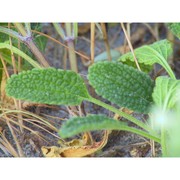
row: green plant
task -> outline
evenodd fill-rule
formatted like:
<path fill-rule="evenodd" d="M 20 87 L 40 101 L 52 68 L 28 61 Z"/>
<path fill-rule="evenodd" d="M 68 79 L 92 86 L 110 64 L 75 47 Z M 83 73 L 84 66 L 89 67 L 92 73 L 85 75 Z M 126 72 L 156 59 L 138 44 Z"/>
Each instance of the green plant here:
<path fill-rule="evenodd" d="M 61 37 L 67 44 L 68 48 L 69 47 L 68 51 L 70 64 L 71 68 L 74 72 L 78 72 L 77 62 L 76 55 L 74 50 L 75 50 L 74 46 L 74 42 L 77 37 L 78 33 L 78 23 L 65 23 L 65 27 L 66 33 L 64 31 L 61 25 L 62 24 L 57 23 L 53 23 L 54 26 L 56 30 Z"/>
<path fill-rule="evenodd" d="M 11 51 L 16 54 L 20 56 L 26 60 L 34 67 L 41 66 L 45 67 L 49 67 L 49 65 L 42 52 L 45 48 L 46 42 L 46 38 L 42 36 L 37 35 L 33 35 L 32 30 L 33 29 L 41 29 L 40 25 L 36 24 L 24 23 L 25 24 L 19 23 L 14 23 L 15 28 L 8 28 L 2 25 L 0 27 L 0 31 L 1 37 L 0 42 L 1 40 L 0 47 L 0 52 L 4 59 L 10 64 L 12 64 L 11 59 Z M 18 46 L 18 41 L 23 43 L 21 51 Z M 9 37 L 13 37 L 13 45 L 9 43 Z M 36 57 L 40 64 L 39 66 L 32 58 Z M 32 54 L 29 53 L 29 49 L 33 54 L 33 57 L 30 57 Z M 9 51 L 6 50 L 8 49 Z"/>
<path fill-rule="evenodd" d="M 14 97 L 21 100 L 28 100 L 32 102 L 62 105 L 80 105 L 83 100 L 88 101 L 103 107 L 123 117 L 136 125 L 138 127 L 133 127 L 127 123 L 117 121 L 102 115 L 90 115 L 86 117 L 78 117 L 72 118 L 63 124 L 59 132 L 60 136 L 64 138 L 67 138 L 82 132 L 104 129 L 109 130 L 122 130 L 132 132 L 161 144 L 163 156 L 170 156 L 168 150 L 169 138 L 167 134 L 172 134 L 162 123 L 160 130 L 157 130 L 149 124 L 153 122 L 153 117 L 148 125 L 148 123 L 144 123 L 132 116 L 119 110 L 118 109 L 95 98 L 90 95 L 83 80 L 80 75 L 72 71 L 60 70 L 52 68 L 37 68 L 30 71 L 23 72 L 13 76 L 7 81 L 6 90 L 7 95 Z M 88 79 L 90 84 L 95 90 L 97 94 L 117 105 L 128 108 L 134 111 L 152 115 L 156 114 L 152 109 L 157 106 L 165 113 L 169 111 L 174 111 L 178 109 L 176 99 L 179 86 L 179 82 L 168 64 L 168 57 L 171 55 L 172 51 L 171 43 L 167 40 L 162 40 L 150 45 L 143 46 L 135 50 L 134 52 L 140 64 L 151 66 L 155 63 L 159 63 L 167 72 L 171 78 L 160 77 L 155 80 L 155 84 L 151 79 L 150 76 L 143 72 L 141 72 L 130 66 L 120 63 L 123 62 L 129 61 L 133 62 L 133 58 L 132 53 L 128 53 L 120 57 L 118 62 L 110 62 L 106 61 L 93 64 L 89 69 L 88 74 Z M 170 145 L 169 149 L 173 149 L 174 145 Z"/>

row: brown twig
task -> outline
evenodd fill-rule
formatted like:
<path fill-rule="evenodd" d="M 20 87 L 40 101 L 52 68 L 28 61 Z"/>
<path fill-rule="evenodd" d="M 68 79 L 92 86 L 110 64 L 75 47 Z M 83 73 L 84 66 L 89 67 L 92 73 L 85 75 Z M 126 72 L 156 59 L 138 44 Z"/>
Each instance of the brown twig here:
<path fill-rule="evenodd" d="M 140 67 L 136 58 L 133 48 L 128 36 L 123 23 L 121 23 L 121 26 L 124 32 L 126 38 L 131 51 L 135 61 L 137 67 L 139 71 L 141 71 Z"/>
<path fill-rule="evenodd" d="M 91 64 L 95 63 L 94 62 L 94 54 L 95 40 L 95 23 L 91 23 L 91 48 L 90 46 L 91 54 Z"/>

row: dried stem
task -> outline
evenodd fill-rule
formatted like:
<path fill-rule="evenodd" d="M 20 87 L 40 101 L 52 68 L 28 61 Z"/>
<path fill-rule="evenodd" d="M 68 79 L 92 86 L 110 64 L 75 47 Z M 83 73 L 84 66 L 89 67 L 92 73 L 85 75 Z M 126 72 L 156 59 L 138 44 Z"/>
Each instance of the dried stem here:
<path fill-rule="evenodd" d="M 103 31 L 103 36 L 104 40 L 107 53 L 108 57 L 108 60 L 111 61 L 112 59 L 110 51 L 110 47 L 107 34 L 106 27 L 105 28 L 105 23 L 101 23 L 102 33 Z"/>
<path fill-rule="evenodd" d="M 90 48 L 91 52 L 91 64 L 95 63 L 94 62 L 94 54 L 95 40 L 95 23 L 91 23 L 91 50 Z"/>
<path fill-rule="evenodd" d="M 127 40 L 129 46 L 135 61 L 137 67 L 139 71 L 141 71 L 140 67 L 136 58 L 133 48 L 128 36 L 123 23 L 121 23 L 121 26 L 123 30 Z"/>

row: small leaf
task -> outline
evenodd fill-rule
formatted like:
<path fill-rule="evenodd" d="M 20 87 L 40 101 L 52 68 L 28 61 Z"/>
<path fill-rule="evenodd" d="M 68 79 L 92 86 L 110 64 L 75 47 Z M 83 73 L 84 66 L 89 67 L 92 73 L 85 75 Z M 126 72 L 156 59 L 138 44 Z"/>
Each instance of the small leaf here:
<path fill-rule="evenodd" d="M 180 80 L 177 80 L 165 77 L 158 77 L 156 80 L 156 85 L 154 89 L 154 91 L 152 95 L 154 101 L 156 105 L 160 107 L 165 109 L 169 109 L 174 108 L 177 102 L 179 101 L 180 97 Z"/>
<path fill-rule="evenodd" d="M 101 130 L 105 129 L 109 130 L 113 129 L 122 128 L 123 124 L 124 125 L 126 124 L 124 122 L 120 122 L 113 119 L 111 119 L 103 115 L 89 115 L 85 117 L 75 117 L 70 119 L 63 124 L 59 132 L 59 135 L 63 138 L 71 137 L 71 136 L 84 132 L 96 130 Z"/>
<path fill-rule="evenodd" d="M 96 56 L 94 60 L 96 62 L 106 60 L 108 59 L 107 51 L 104 52 Z M 121 54 L 119 53 L 121 52 L 111 49 L 110 51 L 112 59 L 113 60 L 117 60 Z"/>
<path fill-rule="evenodd" d="M 59 70 L 52 68 L 49 68 L 45 69 L 33 69 L 33 70 L 20 73 L 21 74 L 11 76 L 7 83 L 6 90 L 7 95 L 14 97 L 21 100 L 28 100 L 32 102 L 52 104 L 61 105 L 59 104 L 68 105 L 79 105 L 83 100 L 84 99 L 89 97 L 86 86 L 85 85 L 82 78 L 79 75 L 72 71 Z"/>
<path fill-rule="evenodd" d="M 128 126 L 125 122 L 121 122 L 107 117 L 103 115 L 89 115 L 85 117 L 75 117 L 70 119 L 63 124 L 59 132 L 59 135 L 63 138 L 67 138 L 83 132 L 91 131 L 96 130 L 121 130 L 130 132 L 135 133 L 141 136 L 152 139 L 158 142 L 159 142 L 159 137 L 154 136 L 144 131 L 131 127 Z"/>
<path fill-rule="evenodd" d="M 89 68 L 89 72 L 88 77 L 89 80 L 91 85 L 95 88 L 97 94 L 101 95 L 102 96 L 106 99 L 120 106 L 122 106 L 128 108 L 137 112 L 142 112 L 147 113 L 149 110 L 149 105 L 150 107 L 152 101 L 152 97 L 151 97 L 154 85 L 153 82 L 148 75 L 124 64 L 116 62 L 98 62 L 100 63 L 96 63 Z"/>
<path fill-rule="evenodd" d="M 180 23 L 167 23 L 168 28 L 169 28 L 174 35 L 180 39 Z"/>
<path fill-rule="evenodd" d="M 134 52 L 137 59 L 140 64 L 142 63 L 146 65 L 152 66 L 154 63 L 158 63 L 159 64 L 166 69 L 166 70 L 172 78 L 176 78 L 175 77 L 167 61 L 169 56 L 172 54 L 172 43 L 167 40 L 160 40 L 162 41 L 158 41 L 150 45 L 146 45 L 136 49 L 135 50 Z M 133 54 L 130 52 L 126 54 L 121 56 L 119 59 L 119 61 L 126 62 L 126 61 L 130 61 L 134 62 Z"/>

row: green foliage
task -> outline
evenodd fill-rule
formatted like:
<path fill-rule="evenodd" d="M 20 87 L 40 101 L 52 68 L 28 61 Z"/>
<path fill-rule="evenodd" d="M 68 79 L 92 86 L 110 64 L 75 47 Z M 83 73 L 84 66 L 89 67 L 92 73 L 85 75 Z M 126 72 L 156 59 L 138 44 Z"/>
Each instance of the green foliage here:
<path fill-rule="evenodd" d="M 177 109 L 170 114 L 171 113 L 167 113 L 166 116 L 169 121 L 168 125 L 167 123 L 167 128 L 169 137 L 167 139 L 167 145 L 168 153 L 168 157 L 180 157 L 180 143 L 179 139 L 180 135 L 180 104 L 178 104 L 177 107 Z"/>
<path fill-rule="evenodd" d="M 13 52 L 14 53 L 22 57 L 23 58 L 30 64 L 34 67 L 39 68 L 41 67 L 39 64 L 26 54 L 24 52 L 13 46 L 8 45 L 10 44 L 4 43 L 0 43 L 0 50 L 3 49 L 2 54 L 3 55 L 4 55 L 5 60 L 11 64 L 10 58 L 11 57 L 7 56 L 11 54 L 10 51 L 4 51 L 4 49 L 12 50 Z"/>
<path fill-rule="evenodd" d="M 152 95 L 154 101 L 156 105 L 164 109 L 173 109 L 180 98 L 180 80 L 177 80 L 165 77 L 158 77 L 156 80 L 156 85 L 154 89 L 154 91 Z"/>
<path fill-rule="evenodd" d="M 152 96 L 155 103 L 155 104 L 154 108 L 152 112 L 153 116 L 151 120 L 153 123 L 154 127 L 158 128 L 160 129 L 161 137 L 162 154 L 166 157 L 173 156 L 180 156 L 179 152 L 180 148 L 179 138 L 180 132 L 180 113 L 179 115 L 180 109 L 180 80 L 173 79 L 165 77 L 158 77 L 156 80 L 156 85 L 154 89 Z"/>
<path fill-rule="evenodd" d="M 15 28 L 8 29 L 7 26 L 9 24 L 1 23 L 0 24 L 0 32 L 1 30 L 0 37 L 0 43 L 4 43 L 8 44 L 9 42 L 9 35 L 13 37 L 12 40 L 13 49 L 14 48 L 18 49 L 18 39 L 17 39 L 20 35 L 17 33 Z M 46 46 L 47 40 L 47 38 L 41 35 L 37 34 L 33 34 L 33 40 L 34 42 L 41 51 L 44 51 Z M 3 58 L 10 64 L 12 64 L 11 59 L 11 54 L 10 50 L 6 50 L 3 48 L 4 49 L 0 49 L 0 52 Z M 21 50 L 22 53 L 27 55 L 28 56 L 32 59 L 36 59 L 34 55 L 29 51 L 29 49 L 25 44 L 21 43 L 21 49 L 18 50 L 20 51 Z M 31 24 L 32 30 L 42 30 L 42 25 L 38 23 L 33 23 Z M 31 69 L 32 67 L 25 61 L 24 60 L 22 65 L 24 70 L 25 69 Z M 23 56 L 20 57 L 24 58 Z M 32 65 L 35 67 L 37 66 Z M 15 56 L 16 58 L 16 55 Z"/>
<path fill-rule="evenodd" d="M 143 72 L 148 73 L 153 69 L 153 66 L 146 65 L 143 63 L 139 63 L 140 68 Z M 133 62 L 131 61 L 126 61 L 124 62 L 117 60 L 120 62 L 122 62 L 122 63 L 132 67 L 136 69 L 137 69 L 137 66 L 134 60 Z"/>
<path fill-rule="evenodd" d="M 103 115 L 89 115 L 85 117 L 75 117 L 70 119 L 63 124 L 59 132 L 60 136 L 63 138 L 67 138 L 80 133 L 89 131 L 98 130 L 120 130 L 132 132 L 142 136 L 145 137 L 151 138 L 156 141 L 159 142 L 159 138 L 157 137 L 151 136 L 151 134 L 145 132 L 137 129 L 135 128 L 129 127 L 126 123 L 115 120 L 107 117 Z"/>
<path fill-rule="evenodd" d="M 91 66 L 89 69 L 88 80 L 89 78 L 90 83 L 95 89 L 97 94 L 100 95 L 106 99 L 120 106 L 122 106 L 128 108 L 137 112 L 142 112 L 147 113 L 152 102 L 152 97 L 151 97 L 154 85 L 153 82 L 148 75 L 133 68 L 118 62 L 100 62 Z"/>
<path fill-rule="evenodd" d="M 180 39 L 180 23 L 167 23 L 168 28 L 169 28 L 174 35 Z"/>
<path fill-rule="evenodd" d="M 53 68 L 48 68 L 46 69 L 34 69 L 30 71 L 23 72 L 18 75 L 14 75 L 9 79 L 7 83 L 6 90 L 7 95 L 12 96 L 18 99 L 24 100 L 28 100 L 32 102 L 52 104 L 56 104 L 58 105 L 62 104 L 67 105 L 79 105 L 82 101 L 84 99 L 88 98 L 89 96 L 85 85 L 82 78 L 79 75 L 72 71 L 57 70 Z"/>
<path fill-rule="evenodd" d="M 153 113 L 159 117 L 154 119 L 153 126 L 154 127 L 156 119 L 160 120 L 165 119 L 166 124 L 161 123 L 158 132 L 149 125 L 124 112 L 121 111 L 112 106 L 90 96 L 83 80 L 79 75 L 72 71 L 59 70 L 52 68 L 42 69 L 39 64 L 34 61 L 31 57 L 26 54 L 23 47 L 20 51 L 17 47 L 17 40 L 14 42 L 12 48 L 7 42 L 0 43 L 0 48 L 1 54 L 6 61 L 11 63 L 10 54 L 11 56 L 10 50 L 27 60 L 35 69 L 14 75 L 7 81 L 6 88 L 6 94 L 21 100 L 28 100 L 32 102 L 60 105 L 79 105 L 84 100 L 88 101 L 103 107 L 127 119 L 141 129 L 128 126 L 126 123 L 120 122 L 102 115 L 90 115 L 86 117 L 75 117 L 65 122 L 59 132 L 61 137 L 66 138 L 84 132 L 96 130 L 121 130 L 131 132 L 153 140 L 161 144 L 163 156 L 180 156 L 179 152 L 180 148 L 179 139 L 180 125 L 179 120 L 180 116 L 179 112 L 180 86 L 180 80 L 176 80 L 175 76 L 168 63 L 168 59 L 172 52 L 172 48 L 171 43 L 167 40 L 161 40 L 150 45 L 146 45 L 136 49 L 135 53 L 141 68 L 147 73 L 155 62 L 163 66 L 169 74 L 171 78 L 165 77 L 158 77 L 155 84 L 147 74 L 129 66 L 135 66 L 134 60 L 132 54 L 128 53 L 120 57 L 117 62 L 101 61 L 102 59 L 107 59 L 107 54 L 101 54 L 100 57 L 96 57 L 98 62 L 92 65 L 89 69 L 88 79 L 90 83 L 99 95 L 115 104 L 119 106 L 128 108 L 137 112 L 146 113 L 150 112 L 153 118 Z M 175 33 L 179 31 L 177 23 L 169 23 L 169 27 Z M 45 48 L 43 40 L 39 39 L 40 42 L 41 50 Z M 154 100 L 154 107 L 161 111 L 153 111 L 151 108 Z M 70 23 L 67 23 L 68 31 L 69 33 L 71 28 Z M 77 24 L 74 23 L 75 33 L 77 33 Z M 2 71 L 0 71 L 0 80 L 2 75 Z M 174 24 L 176 24 L 176 27 L 174 31 Z M 2 68 L 2 64 L 0 64 L 1 70 Z"/>
<path fill-rule="evenodd" d="M 141 63 L 142 64 L 146 65 L 151 66 L 155 63 L 157 63 L 164 67 L 165 69 L 169 74 L 172 78 L 176 78 L 175 77 L 167 61 L 169 56 L 172 54 L 172 44 L 167 40 L 161 40 L 149 45 L 145 45 L 139 48 L 135 49 L 134 53 L 140 64 L 141 67 Z M 119 61 L 126 62 L 126 61 L 130 61 L 134 62 L 133 54 L 130 52 L 126 54 L 121 56 L 119 59 Z"/>
<path fill-rule="evenodd" d="M 107 51 L 104 51 L 104 52 L 96 56 L 94 60 L 95 62 L 107 60 L 108 58 Z M 121 52 L 111 49 L 110 51 L 112 59 L 113 60 L 117 60 L 121 54 L 119 53 Z"/>
<path fill-rule="evenodd" d="M 109 129 L 109 130 L 111 129 L 122 128 L 123 125 L 125 125 L 125 123 L 114 120 L 103 115 L 89 115 L 85 117 L 76 117 L 72 118 L 65 122 L 61 128 L 61 129 L 59 133 L 62 138 L 65 138 L 70 137 L 77 134 L 84 132 L 96 130 Z"/>

